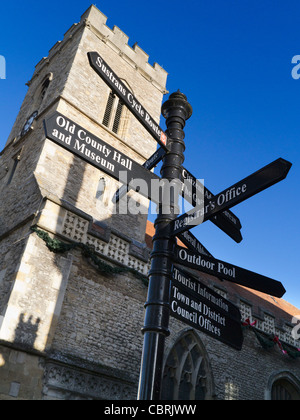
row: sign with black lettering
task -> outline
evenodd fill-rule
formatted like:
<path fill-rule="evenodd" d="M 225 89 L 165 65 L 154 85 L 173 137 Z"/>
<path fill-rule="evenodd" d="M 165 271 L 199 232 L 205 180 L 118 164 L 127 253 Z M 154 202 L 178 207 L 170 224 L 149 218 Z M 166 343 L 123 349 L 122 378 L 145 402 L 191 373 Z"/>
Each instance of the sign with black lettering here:
<path fill-rule="evenodd" d="M 170 291 L 170 312 L 173 317 L 214 338 L 240 351 L 243 343 L 243 335 L 241 325 L 241 317 L 239 309 L 233 304 L 199 281 L 181 269 L 174 267 L 173 272 Z"/>
<path fill-rule="evenodd" d="M 91 66 L 103 80 L 122 101 L 144 127 L 155 139 L 162 148 L 167 149 L 167 136 L 164 132 L 151 116 L 129 90 L 121 81 L 119 78 L 97 52 L 89 52 L 88 56 Z"/>
<path fill-rule="evenodd" d="M 202 254 L 196 253 L 184 248 L 176 246 L 175 255 L 175 262 L 184 266 L 192 268 L 196 270 L 204 272 L 225 280 L 277 297 L 281 298 L 286 292 L 283 286 L 280 282 L 234 265 Z"/>
<path fill-rule="evenodd" d="M 46 137 L 61 146 L 90 164 L 121 182 L 129 186 L 136 191 L 138 187 L 138 192 L 149 199 L 156 194 L 151 194 L 152 188 L 152 181 L 161 179 L 158 176 L 147 170 L 127 156 L 91 133 L 68 118 L 57 112 L 53 115 L 44 121 Z M 138 184 L 138 180 L 144 181 Z"/>
<path fill-rule="evenodd" d="M 291 163 L 281 158 L 280 158 L 227 189 L 217 195 L 209 201 L 205 200 L 204 206 L 199 210 L 182 215 L 172 222 L 172 230 L 174 236 L 202 223 L 207 220 L 211 219 L 211 217 L 232 207 L 240 203 L 275 184 L 285 179 L 292 165 Z"/>

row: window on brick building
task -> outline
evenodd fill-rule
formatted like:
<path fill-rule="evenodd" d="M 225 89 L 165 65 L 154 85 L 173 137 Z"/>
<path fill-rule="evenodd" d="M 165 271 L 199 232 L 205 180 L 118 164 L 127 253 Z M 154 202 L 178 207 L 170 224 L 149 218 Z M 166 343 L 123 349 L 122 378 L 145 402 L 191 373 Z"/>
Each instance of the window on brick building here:
<path fill-rule="evenodd" d="M 51 73 L 47 75 L 47 76 L 43 81 L 41 85 L 41 90 L 40 94 L 41 102 L 44 100 L 47 91 L 51 81 L 52 81 L 53 77 L 52 73 Z"/>
<path fill-rule="evenodd" d="M 106 107 L 103 120 L 103 125 L 106 125 L 104 126 L 108 127 L 112 124 L 110 124 L 112 117 L 112 112 L 115 100 L 116 100 L 116 95 L 112 92 L 110 92 Z"/>

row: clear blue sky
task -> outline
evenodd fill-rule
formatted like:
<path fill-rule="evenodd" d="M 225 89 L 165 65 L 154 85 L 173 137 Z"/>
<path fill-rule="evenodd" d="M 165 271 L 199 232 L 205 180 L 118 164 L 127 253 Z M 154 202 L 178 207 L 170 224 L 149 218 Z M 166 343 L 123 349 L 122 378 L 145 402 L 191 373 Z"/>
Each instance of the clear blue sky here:
<path fill-rule="evenodd" d="M 150 55 L 150 63 L 159 62 L 169 73 L 167 89 L 171 92 L 179 89 L 186 94 L 195 112 L 186 127 L 186 166 L 196 177 L 205 179 L 206 186 L 216 194 L 281 156 L 294 164 L 287 179 L 232 209 L 242 222 L 243 243 L 237 244 L 211 223 L 207 222 L 192 231 L 215 257 L 281 281 L 288 291 L 284 298 L 300 308 L 299 277 L 299 213 L 300 147 L 299 143 L 300 121 L 299 105 L 300 81 L 292 78 L 292 58 L 300 53 L 300 0 L 191 0 L 187 2 L 175 0 L 143 2 L 139 0 L 123 1 L 105 1 L 95 4 L 108 18 L 108 27 L 119 26 L 129 37 L 129 45 L 136 43 Z M 81 14 L 91 5 L 90 1 L 81 0 L 41 2 L 29 0 L 0 3 L 0 55 L 5 57 L 7 65 L 7 80 L 0 80 L 1 115 L 0 134 L 0 149 L 2 150 L 26 92 L 25 84 L 31 77 L 35 66 L 48 51 L 63 35 L 72 24 L 79 21 Z M 160 126 L 165 127 L 163 118 Z"/>

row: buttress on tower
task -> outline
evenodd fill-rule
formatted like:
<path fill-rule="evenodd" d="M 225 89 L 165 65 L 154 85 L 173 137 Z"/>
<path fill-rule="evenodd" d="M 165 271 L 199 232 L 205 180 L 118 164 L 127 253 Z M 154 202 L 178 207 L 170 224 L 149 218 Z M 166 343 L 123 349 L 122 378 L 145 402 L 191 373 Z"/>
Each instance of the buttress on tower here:
<path fill-rule="evenodd" d="M 149 201 L 137 193 L 131 191 L 127 196 L 143 210 L 138 214 L 117 212 L 112 197 L 121 184 L 103 172 L 46 138 L 43 122 L 57 111 L 140 164 L 144 163 L 156 150 L 157 143 L 89 65 L 87 53 L 96 50 L 157 122 L 160 118 L 161 105 L 166 86 L 167 72 L 157 64 L 149 65 L 147 54 L 136 44 L 131 48 L 128 44 L 128 37 L 117 27 L 110 29 L 106 24 L 107 19 L 95 6 L 91 6 L 83 15 L 79 23 L 72 26 L 63 37 L 37 65 L 32 78 L 28 84 L 28 91 L 4 149 L 1 153 L 0 168 L 0 331 L 0 398 L 13 397 L 23 399 L 87 397 L 92 398 L 110 398 L 113 391 L 116 398 L 135 398 L 142 343 L 140 330 L 143 320 L 143 307 L 136 302 L 145 301 L 146 286 L 130 272 L 111 275 L 101 273 L 76 249 L 61 253 L 53 253 L 42 238 L 32 231 L 32 225 L 49 235 L 50 239 L 58 239 L 68 244 L 80 243 L 90 246 L 98 257 L 113 267 L 129 267 L 146 276 L 149 268 L 149 252 L 145 244 L 145 234 Z M 65 382 L 69 373 L 74 381 Z M 86 385 L 79 386 L 80 378 Z"/>

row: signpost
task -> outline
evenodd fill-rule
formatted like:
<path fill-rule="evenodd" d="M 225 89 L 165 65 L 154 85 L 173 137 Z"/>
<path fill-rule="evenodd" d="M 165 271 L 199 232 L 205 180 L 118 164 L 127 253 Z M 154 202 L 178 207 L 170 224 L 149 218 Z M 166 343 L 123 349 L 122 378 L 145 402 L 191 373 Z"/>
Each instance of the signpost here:
<path fill-rule="evenodd" d="M 240 203 L 275 184 L 285 179 L 292 165 L 291 163 L 281 158 L 280 158 L 227 189 L 215 196 L 210 202 L 206 202 L 203 209 L 204 213 L 200 211 L 196 211 L 195 213 L 185 214 L 177 218 L 173 223 L 172 227 L 173 235 L 176 235 L 190 229 L 194 226 L 196 226 L 201 223 L 222 212 Z"/>
<path fill-rule="evenodd" d="M 153 119 L 144 107 L 138 101 L 109 66 L 97 52 L 89 52 L 88 56 L 91 66 L 103 80 L 124 103 L 127 107 L 139 121 L 155 139 L 161 147 L 156 153 L 158 154 L 158 159 L 151 169 L 160 161 L 168 149 L 167 141 L 168 137 Z M 230 212 L 225 212 L 217 216 L 212 216 L 211 221 L 224 231 L 237 242 L 241 242 L 242 238 L 240 231 L 241 227 L 239 219 Z M 183 191 L 184 196 L 191 205 L 196 205 L 194 192 L 199 184 L 196 178 L 191 175 L 188 170 L 182 167 L 182 180 L 188 180 L 185 184 L 185 191 Z M 128 191 L 124 185 L 116 194 L 113 201 L 118 202 Z M 214 195 L 205 187 L 205 197 L 209 200 Z M 145 163 L 147 165 L 152 157 Z"/>
<path fill-rule="evenodd" d="M 168 136 L 154 120 L 146 110 L 122 82 L 100 55 L 96 52 L 89 52 L 88 55 L 89 61 L 91 66 L 102 79 L 123 102 L 138 120 L 155 139 L 161 147 L 157 152 L 161 160 L 163 156 L 162 150 L 168 151 L 168 147 L 167 142 Z M 225 212 L 217 216 L 213 216 L 211 221 L 228 234 L 233 239 L 237 242 L 241 242 L 242 238 L 240 231 L 241 225 L 239 220 L 230 212 Z M 183 192 L 185 197 L 192 205 L 197 205 L 194 201 L 193 186 L 197 185 L 197 181 L 187 170 L 183 168 L 182 173 L 182 179 L 189 179 L 190 183 L 188 181 L 186 184 L 188 191 Z M 124 185 L 116 194 L 113 201 L 118 202 L 129 190 Z M 205 196 L 208 198 L 213 195 L 205 188 Z M 230 222 L 233 222 L 232 227 Z"/>
<path fill-rule="evenodd" d="M 171 315 L 174 317 L 200 331 L 205 333 L 222 342 L 240 351 L 243 343 L 243 335 L 241 325 L 241 316 L 238 308 L 201 282 L 178 267 L 174 267 L 173 271 L 171 284 L 170 303 Z"/>
<path fill-rule="evenodd" d="M 186 120 L 192 116 L 192 109 L 185 96 L 179 92 L 172 94 L 162 108 L 162 113 L 166 120 L 167 129 L 166 134 L 97 52 L 89 52 L 88 56 L 90 65 L 127 107 L 153 137 L 161 147 L 142 167 L 66 118 L 57 113 L 45 123 L 47 137 L 117 179 L 118 171 L 125 169 L 132 181 L 135 177 L 142 177 L 149 186 L 152 179 L 161 180 L 149 171 L 163 158 L 163 164 L 161 170 L 162 179 L 162 197 L 158 199 L 158 215 L 155 225 L 147 301 L 145 305 L 144 340 L 138 396 L 142 400 L 159 400 L 163 370 L 165 338 L 169 335 L 169 319 L 170 315 L 193 327 L 238 350 L 242 348 L 241 318 L 238 308 L 174 264 L 178 264 L 213 275 L 219 278 L 281 298 L 286 291 L 280 282 L 214 258 L 206 249 L 189 231 L 191 227 L 209 219 L 237 242 L 242 241 L 240 220 L 228 209 L 284 179 L 292 166 L 290 162 L 280 158 L 215 196 L 208 189 L 204 189 L 204 207 L 178 217 L 180 188 L 168 196 L 166 186 L 167 182 L 179 183 L 185 181 L 183 195 L 193 206 L 199 206 L 195 192 L 203 187 L 193 175 L 183 167 L 185 145 L 184 140 L 184 129 Z M 121 188 L 116 194 L 115 201 L 119 200 L 132 186 L 131 182 L 124 182 L 126 186 Z M 188 248 L 182 248 L 176 245 L 176 235 Z M 147 197 L 153 200 L 150 187 Z M 170 201 L 167 206 L 165 202 L 167 196 Z M 92 151 L 91 146 L 97 149 Z M 169 212 L 162 211 L 168 208 Z"/>
<path fill-rule="evenodd" d="M 156 232 L 153 238 L 153 250 L 151 254 L 151 266 L 149 274 L 149 283 L 147 301 L 145 305 L 145 320 L 143 329 L 144 339 L 138 395 L 138 400 L 159 400 L 160 396 L 163 371 L 165 338 L 170 334 L 169 328 L 170 306 L 170 281 L 172 273 L 174 252 L 176 243 L 175 239 L 171 234 L 171 222 L 175 219 L 179 209 L 178 203 L 179 199 L 179 193 L 170 197 L 169 215 L 163 212 L 165 195 L 163 191 L 162 202 L 158 208 L 158 215 L 155 225 Z M 168 101 L 163 105 L 162 112 L 166 119 L 169 151 L 164 159 L 161 171 L 162 178 L 171 181 L 180 179 L 185 147 L 183 130 L 186 121 L 192 114 L 192 109 L 183 93 L 178 92 L 171 95 Z"/>

